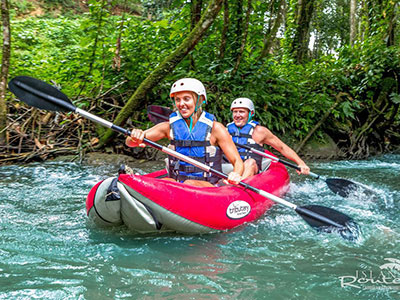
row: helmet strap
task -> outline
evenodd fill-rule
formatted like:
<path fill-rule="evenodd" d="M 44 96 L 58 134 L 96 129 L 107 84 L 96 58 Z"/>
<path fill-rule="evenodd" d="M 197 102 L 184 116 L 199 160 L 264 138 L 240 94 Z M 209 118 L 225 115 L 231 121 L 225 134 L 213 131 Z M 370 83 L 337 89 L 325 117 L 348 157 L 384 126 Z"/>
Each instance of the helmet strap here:
<path fill-rule="evenodd" d="M 250 110 L 249 113 L 247 124 L 248 123 L 252 120 L 252 115 Z"/>
<path fill-rule="evenodd" d="M 193 120 L 192 116 L 188 117 L 190 118 L 190 121 L 189 132 L 193 131 L 192 130 L 193 124 Z"/>
<path fill-rule="evenodd" d="M 187 118 L 185 118 L 190 120 L 189 128 L 189 132 L 191 132 L 193 127 L 193 116 L 199 109 L 203 103 L 204 101 L 199 105 L 198 103 L 200 98 L 200 95 L 198 95 L 198 96 L 195 107 L 194 112 Z M 174 106 L 179 113 L 179 110 L 177 108 L 175 104 L 175 101 L 172 101 Z M 171 98 L 172 100 L 174 99 L 172 98 Z"/>
<path fill-rule="evenodd" d="M 203 102 L 199 105 L 198 102 L 199 104 L 200 95 L 198 95 L 198 96 L 195 107 L 194 111 L 190 116 L 190 121 L 189 132 L 191 132 L 193 128 L 193 115 L 196 114 L 198 110 L 201 106 Z"/>

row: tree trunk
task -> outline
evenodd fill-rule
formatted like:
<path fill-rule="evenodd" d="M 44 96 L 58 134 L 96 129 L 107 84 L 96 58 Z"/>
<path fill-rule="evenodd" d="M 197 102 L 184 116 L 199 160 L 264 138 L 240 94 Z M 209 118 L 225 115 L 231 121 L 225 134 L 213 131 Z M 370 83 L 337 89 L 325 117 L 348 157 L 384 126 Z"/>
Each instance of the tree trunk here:
<path fill-rule="evenodd" d="M 389 18 L 388 24 L 387 41 L 387 45 L 388 47 L 396 45 L 395 44 L 395 32 L 397 21 L 396 11 L 397 11 L 398 2 L 395 2 L 393 6 L 392 7 L 390 3 L 389 13 L 387 14 L 387 18 Z"/>
<path fill-rule="evenodd" d="M 243 0 L 236 0 L 231 2 L 235 2 L 236 8 L 236 14 L 234 14 L 234 18 L 233 22 L 234 26 L 234 32 L 235 38 L 233 41 L 232 46 L 234 60 L 236 61 L 240 51 L 241 42 L 243 35 Z"/>
<path fill-rule="evenodd" d="M 224 58 L 225 54 L 227 39 L 227 34 L 229 27 L 229 9 L 228 0 L 224 0 L 223 2 L 224 8 L 224 18 L 223 29 L 221 35 L 221 42 L 219 52 L 219 59 L 221 60 Z"/>
<path fill-rule="evenodd" d="M 191 25 L 190 30 L 193 30 L 199 21 L 201 17 L 202 4 L 202 0 L 192 0 L 191 3 Z M 193 58 L 189 53 L 190 57 L 190 68 L 191 70 L 195 70 L 195 63 Z"/>
<path fill-rule="evenodd" d="M 356 12 L 357 14 L 357 0 L 351 0 L 350 3 L 350 46 L 353 48 L 357 33 Z"/>
<path fill-rule="evenodd" d="M 366 5 L 365 1 L 362 1 L 361 4 L 359 11 L 359 18 L 357 26 L 358 27 L 357 30 L 359 34 L 358 35 L 358 39 L 361 44 L 365 39 L 366 35 L 365 36 L 366 30 L 366 25 L 364 20 L 365 18 Z"/>
<path fill-rule="evenodd" d="M 199 21 L 201 17 L 202 4 L 202 0 L 192 0 L 191 12 L 191 30 L 193 30 Z"/>
<path fill-rule="evenodd" d="M 310 26 L 314 10 L 314 4 L 315 0 L 299 0 L 299 4 L 297 18 L 297 23 L 295 35 L 293 41 L 292 52 L 298 64 L 302 64 L 307 54 L 309 41 L 309 34 Z"/>
<path fill-rule="evenodd" d="M 211 0 L 206 11 L 194 29 L 189 34 L 184 41 L 180 44 L 176 50 L 167 57 L 160 64 L 139 86 L 115 119 L 114 124 L 119 126 L 123 126 L 128 118 L 134 111 L 146 106 L 145 99 L 145 95 L 163 79 L 167 75 L 171 73 L 174 69 L 187 55 L 197 44 L 214 21 L 221 9 L 223 0 Z M 106 144 L 110 141 L 114 134 L 109 128 L 100 139 L 100 147 Z"/>
<path fill-rule="evenodd" d="M 280 0 L 278 10 L 276 13 L 276 16 L 273 22 L 270 22 L 270 25 L 267 32 L 264 37 L 264 45 L 261 53 L 259 59 L 261 59 L 265 57 L 268 53 L 270 53 L 271 49 L 276 38 L 276 34 L 278 30 L 281 25 L 283 18 L 284 9 L 285 5 L 285 0 Z M 272 16 L 274 12 L 273 8 L 272 7 L 271 14 Z"/>
<path fill-rule="evenodd" d="M 234 76 L 236 73 L 239 67 L 244 50 L 246 44 L 248 32 L 249 22 L 250 16 L 252 9 L 252 0 L 248 0 L 248 8 L 246 14 L 246 18 L 244 26 L 244 30 L 241 44 L 239 52 L 237 58 L 235 66 L 232 72 L 232 76 Z"/>
<path fill-rule="evenodd" d="M 2 60 L 1 64 L 0 83 L 0 145 L 6 144 L 6 134 L 5 130 L 7 121 L 7 114 L 6 97 L 7 83 L 10 61 L 11 39 L 10 21 L 9 14 L 9 7 L 8 0 L 1 0 L 1 10 L 3 30 Z"/>

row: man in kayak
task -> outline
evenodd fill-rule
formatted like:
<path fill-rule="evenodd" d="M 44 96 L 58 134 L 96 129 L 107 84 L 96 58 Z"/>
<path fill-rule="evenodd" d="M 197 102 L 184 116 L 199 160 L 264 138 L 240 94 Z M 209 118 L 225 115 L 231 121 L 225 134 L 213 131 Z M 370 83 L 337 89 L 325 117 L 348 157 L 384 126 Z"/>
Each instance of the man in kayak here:
<path fill-rule="evenodd" d="M 230 109 L 232 112 L 233 121 L 226 126 L 235 143 L 248 145 L 257 150 L 263 151 L 263 145 L 266 144 L 274 148 L 287 158 L 295 162 L 301 169 L 298 173 L 305 174 L 309 174 L 310 169 L 300 157 L 288 146 L 283 142 L 268 129 L 252 119 L 255 114 L 255 110 L 253 102 L 247 98 L 237 98 L 232 103 Z M 244 167 L 245 169 L 241 179 L 243 179 L 258 173 L 261 168 L 262 157 L 260 155 L 253 153 L 246 149 L 239 147 L 239 152 L 241 157 L 244 162 Z"/>
<path fill-rule="evenodd" d="M 152 141 L 157 141 L 164 138 L 168 138 L 171 142 L 171 146 L 178 152 L 203 163 L 221 172 L 222 152 L 233 165 L 233 171 L 228 174 L 228 182 L 234 184 L 239 184 L 244 169 L 243 162 L 230 136 L 223 125 L 215 120 L 214 116 L 202 110 L 202 104 L 207 101 L 206 91 L 203 84 L 199 80 L 192 78 L 184 78 L 175 82 L 171 87 L 170 96 L 173 100 L 177 111 L 172 113 L 169 117 L 169 121 L 160 123 L 147 130 L 133 129 L 130 136 L 126 138 L 126 145 L 130 147 L 144 147 L 143 139 L 146 138 Z M 168 166 L 169 176 L 168 180 L 178 181 L 197 186 L 212 186 L 218 182 L 219 178 L 187 163 L 169 156 L 169 162 Z"/>

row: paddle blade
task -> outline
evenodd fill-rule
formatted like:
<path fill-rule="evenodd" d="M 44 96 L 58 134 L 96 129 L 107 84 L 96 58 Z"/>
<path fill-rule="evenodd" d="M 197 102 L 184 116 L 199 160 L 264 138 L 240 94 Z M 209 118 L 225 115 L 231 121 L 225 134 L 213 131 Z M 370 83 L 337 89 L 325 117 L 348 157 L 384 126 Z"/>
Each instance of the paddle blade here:
<path fill-rule="evenodd" d="M 303 219 L 311 226 L 317 230 L 321 232 L 333 233 L 336 232 L 340 234 L 344 238 L 352 241 L 357 239 L 359 235 L 359 230 L 358 225 L 354 222 L 352 218 L 340 212 L 330 208 L 324 206 L 316 205 L 307 205 L 301 207 L 296 210 Z M 312 214 L 317 214 L 318 218 L 314 218 Z"/>
<path fill-rule="evenodd" d="M 169 120 L 169 115 L 174 111 L 166 107 L 155 105 L 151 105 L 147 107 L 148 117 L 152 123 L 153 122 L 155 124 L 162 123 L 160 122 L 165 122 Z"/>
<path fill-rule="evenodd" d="M 16 95 L 18 99 L 22 101 L 31 106 L 41 109 L 52 111 L 70 111 L 74 107 L 72 103 L 66 95 L 53 86 L 37 79 L 26 76 L 17 76 L 10 81 L 8 85 L 11 92 Z M 63 105 L 57 105 L 57 102 L 61 104 Z"/>
<path fill-rule="evenodd" d="M 364 193 L 369 196 L 376 196 L 376 193 L 372 190 L 360 184 L 351 181 L 346 179 L 336 178 L 329 178 L 325 180 L 329 188 L 335 193 L 343 197 L 347 197 L 354 193 L 358 190 L 363 192 Z"/>

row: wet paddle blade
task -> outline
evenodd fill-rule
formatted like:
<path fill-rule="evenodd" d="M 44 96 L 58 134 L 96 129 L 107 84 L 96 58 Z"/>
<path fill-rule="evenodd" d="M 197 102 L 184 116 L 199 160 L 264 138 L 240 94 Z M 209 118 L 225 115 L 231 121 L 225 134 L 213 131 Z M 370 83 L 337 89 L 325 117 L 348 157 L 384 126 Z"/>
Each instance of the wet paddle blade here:
<path fill-rule="evenodd" d="M 8 85 L 11 92 L 16 95 L 18 99 L 33 107 L 50 111 L 69 111 L 72 109 L 62 106 L 58 105 L 53 101 L 48 100 L 53 98 L 57 99 L 67 104 L 67 107 L 69 106 L 73 107 L 73 105 L 66 95 L 53 86 L 37 79 L 26 76 L 17 76 L 10 81 Z"/>
<path fill-rule="evenodd" d="M 373 190 L 369 188 L 346 179 L 336 178 L 329 178 L 325 180 L 329 188 L 335 193 L 343 197 L 347 197 L 359 190 L 366 194 L 370 196 L 376 196 L 376 194 Z"/>
<path fill-rule="evenodd" d="M 357 239 L 359 235 L 359 229 L 358 225 L 354 222 L 352 218 L 338 211 L 324 206 L 316 205 L 307 205 L 302 207 L 298 210 L 296 210 L 299 214 L 307 223 L 318 231 L 323 232 L 332 233 L 336 232 L 340 234 L 345 239 L 353 241 Z M 325 222 L 320 219 L 322 218 L 317 219 L 312 217 L 309 213 L 305 214 L 304 212 L 311 212 L 317 214 L 321 217 L 325 218 L 330 222 Z M 334 224 L 329 224 L 333 222 Z"/>
<path fill-rule="evenodd" d="M 174 111 L 166 107 L 155 105 L 149 105 L 147 109 L 148 115 L 149 120 L 155 124 L 156 124 L 170 120 L 169 119 L 169 115 Z"/>

